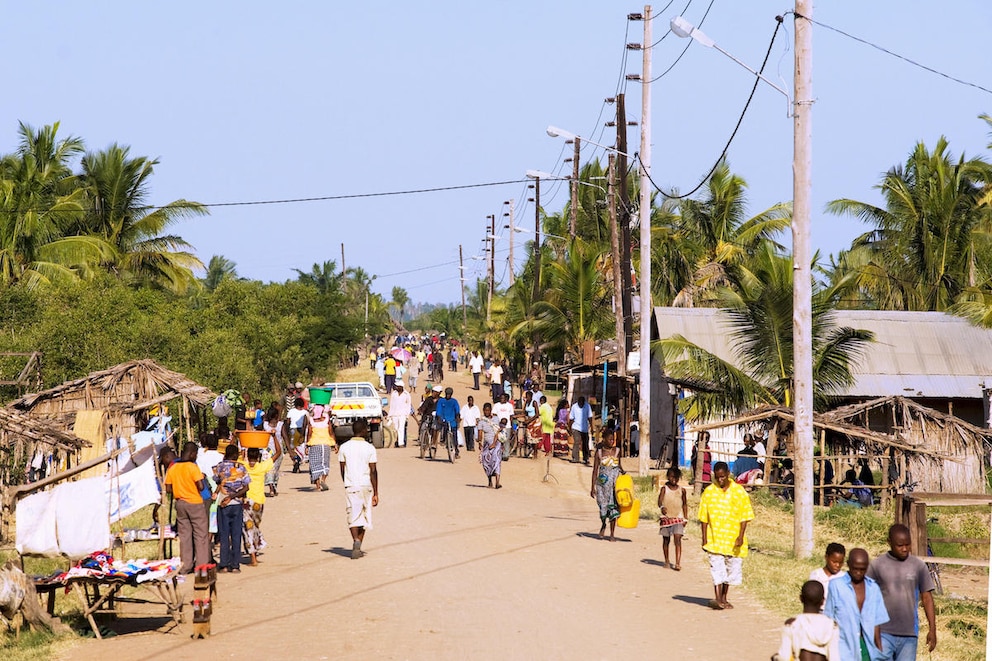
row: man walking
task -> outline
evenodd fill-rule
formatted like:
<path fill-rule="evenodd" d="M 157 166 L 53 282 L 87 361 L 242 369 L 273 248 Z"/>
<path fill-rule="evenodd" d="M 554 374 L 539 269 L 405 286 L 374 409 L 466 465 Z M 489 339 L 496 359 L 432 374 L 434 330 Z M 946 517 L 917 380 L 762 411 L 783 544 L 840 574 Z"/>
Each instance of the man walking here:
<path fill-rule="evenodd" d="M 452 346 L 450 353 L 450 370 L 453 374 L 455 371 L 456 373 L 460 355 L 456 346 Z"/>
<path fill-rule="evenodd" d="M 856 548 L 850 551 L 847 559 L 848 572 L 831 579 L 823 614 L 837 622 L 840 629 L 840 644 L 843 659 L 858 659 L 867 658 L 871 661 L 878 661 L 884 658 L 881 651 L 881 625 L 889 620 L 880 588 L 874 580 L 865 576 L 870 564 L 867 550 Z"/>
<path fill-rule="evenodd" d="M 461 410 L 462 420 L 462 426 L 466 449 L 471 452 L 474 451 L 476 427 L 482 415 L 481 412 L 474 402 L 474 396 L 468 395 L 466 402 L 466 406 Z"/>
<path fill-rule="evenodd" d="M 569 417 L 573 442 L 571 463 L 577 463 L 581 454 L 582 461 L 587 465 L 589 464 L 589 427 L 592 416 L 592 411 L 584 396 L 580 396 L 570 409 Z"/>
<path fill-rule="evenodd" d="M 500 397 L 503 393 L 503 368 L 500 360 L 494 360 L 489 369 L 489 376 L 492 395 L 492 401 L 496 402 L 500 401 Z"/>
<path fill-rule="evenodd" d="M 729 587 L 742 585 L 742 560 L 748 553 L 746 527 L 755 516 L 747 492 L 730 477 L 729 468 L 725 462 L 717 462 L 713 469 L 714 482 L 704 491 L 700 501 L 698 516 L 701 526 L 701 540 L 703 549 L 708 555 L 715 597 L 710 607 L 719 610 L 734 608 L 728 600 Z"/>
<path fill-rule="evenodd" d="M 364 438 L 369 426 L 364 419 L 356 419 L 352 426 L 354 436 L 342 445 L 339 451 L 339 464 L 346 494 L 346 511 L 348 524 L 353 542 L 351 559 L 360 559 L 364 554 L 361 547 L 366 531 L 372 529 L 372 508 L 378 505 L 379 498 L 378 494 L 377 457 L 375 447 Z"/>
<path fill-rule="evenodd" d="M 470 360 L 469 361 L 469 367 L 473 376 L 474 385 L 473 389 L 477 391 L 480 390 L 480 377 L 483 370 L 484 360 L 479 351 L 474 351 Z"/>
<path fill-rule="evenodd" d="M 396 431 L 396 447 L 405 447 L 406 443 L 406 424 L 407 418 L 412 412 L 412 405 L 410 393 L 405 392 L 404 382 L 401 379 L 394 382 L 394 389 L 390 394 L 388 402 L 388 410 L 390 423 Z"/>
<path fill-rule="evenodd" d="M 386 393 L 391 393 L 396 379 L 396 367 L 398 362 L 391 354 L 384 359 L 384 385 Z"/>
<path fill-rule="evenodd" d="M 198 447 L 195 442 L 188 442 L 183 448 L 180 460 L 172 464 L 168 469 L 165 476 L 166 491 L 174 500 L 176 514 L 177 532 L 180 542 L 181 574 L 191 573 L 196 565 L 211 563 L 208 517 L 201 494 L 205 486 L 205 477 L 196 462 Z"/>
<path fill-rule="evenodd" d="M 882 660 L 905 661 L 915 659 L 917 654 L 919 628 L 918 603 L 922 602 L 928 624 L 927 647 L 931 653 L 937 645 L 935 612 L 932 592 L 935 586 L 925 563 L 919 558 L 910 554 L 911 537 L 909 528 L 901 524 L 890 526 L 888 537 L 890 551 L 872 561 L 867 571 L 867 576 L 877 582 L 881 590 L 889 620 L 881 626 Z"/>

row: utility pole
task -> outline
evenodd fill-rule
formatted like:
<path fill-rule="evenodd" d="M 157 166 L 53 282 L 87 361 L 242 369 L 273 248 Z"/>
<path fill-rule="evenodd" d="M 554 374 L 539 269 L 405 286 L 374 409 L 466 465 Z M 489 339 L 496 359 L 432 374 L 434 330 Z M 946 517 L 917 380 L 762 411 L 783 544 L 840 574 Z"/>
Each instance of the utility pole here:
<path fill-rule="evenodd" d="M 490 220 L 490 236 L 489 240 L 490 250 L 489 280 L 488 287 L 487 313 L 486 315 L 487 327 L 491 320 L 491 308 L 494 288 L 495 266 L 495 243 L 496 239 L 495 230 L 495 213 L 487 216 Z"/>
<path fill-rule="evenodd" d="M 532 305 L 539 300 L 541 291 L 541 252 L 540 229 L 540 177 L 535 177 L 535 228 L 534 251 L 534 283 L 533 290 Z M 534 353 L 531 361 L 535 363 L 540 363 L 540 334 L 535 330 L 532 336 Z"/>
<path fill-rule="evenodd" d="M 638 412 L 639 441 L 638 454 L 640 475 L 646 475 L 649 469 L 651 441 L 651 358 L 650 350 L 652 314 L 651 289 L 651 184 L 650 180 L 651 142 L 650 126 L 651 112 L 651 70 L 652 36 L 651 5 L 645 5 L 643 18 L 644 32 L 641 81 L 642 86 L 641 139 L 639 158 L 641 167 L 639 213 L 640 235 L 640 360 Z"/>
<path fill-rule="evenodd" d="M 812 25 L 810 21 L 813 10 L 813 0 L 796 0 L 795 7 L 794 89 L 795 93 L 794 124 L 794 191 L 792 225 L 794 283 L 793 288 L 793 321 L 795 448 L 795 482 L 794 555 L 802 559 L 811 557 L 813 549 L 813 448 L 814 440 L 813 415 L 811 289 L 812 285 L 810 245 L 812 138 L 811 113 L 813 100 L 812 91 Z"/>
<path fill-rule="evenodd" d="M 630 202 L 627 178 L 627 124 L 625 108 L 624 94 L 618 94 L 616 98 L 617 114 L 616 122 L 617 130 L 617 146 L 616 179 L 619 184 L 620 207 L 619 212 L 621 281 L 622 286 L 621 311 L 624 321 L 624 336 L 622 340 L 622 360 L 626 361 L 633 347 L 632 324 L 631 269 Z"/>
<path fill-rule="evenodd" d="M 608 205 L 611 235 L 611 255 L 614 290 L 614 312 L 616 319 L 616 333 L 618 353 L 617 366 L 617 374 L 622 377 L 626 375 L 626 355 L 620 355 L 623 350 L 626 335 L 624 321 L 622 313 L 622 282 L 620 256 L 620 241 L 617 215 L 616 192 L 616 154 L 611 152 L 608 156 Z"/>
<path fill-rule="evenodd" d="M 577 135 L 573 140 L 574 145 L 573 158 L 572 157 L 573 172 L 571 180 L 570 213 L 570 238 L 575 239 L 577 231 L 578 195 L 580 164 L 580 144 L 581 140 Z"/>
<path fill-rule="evenodd" d="M 505 203 L 509 205 L 509 211 L 507 215 L 509 219 L 509 286 L 513 285 L 515 280 L 514 269 L 515 265 L 514 256 L 515 233 L 514 204 L 514 198 Z"/>
<path fill-rule="evenodd" d="M 343 241 L 341 244 L 341 274 L 345 274 L 346 270 L 345 263 L 345 249 Z"/>
<path fill-rule="evenodd" d="M 465 285 L 463 253 L 463 248 L 461 244 L 459 246 L 459 275 L 461 294 L 461 304 L 463 315 L 463 328 L 467 327 L 466 299 L 465 294 Z"/>

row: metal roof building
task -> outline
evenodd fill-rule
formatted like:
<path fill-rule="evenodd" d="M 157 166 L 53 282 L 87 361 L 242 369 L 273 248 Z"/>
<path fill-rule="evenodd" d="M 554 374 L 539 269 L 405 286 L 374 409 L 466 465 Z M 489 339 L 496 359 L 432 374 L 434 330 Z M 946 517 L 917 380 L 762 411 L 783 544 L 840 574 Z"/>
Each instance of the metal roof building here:
<path fill-rule="evenodd" d="M 838 325 L 871 331 L 876 338 L 852 366 L 855 383 L 837 395 L 842 398 L 857 399 L 894 395 L 935 400 L 969 399 L 984 400 L 985 389 L 992 389 L 992 330 L 978 328 L 961 318 L 938 312 L 913 312 L 858 310 L 836 310 L 833 321 Z M 725 360 L 735 364 L 731 321 L 717 309 L 658 307 L 654 310 L 657 338 L 680 335 Z"/>

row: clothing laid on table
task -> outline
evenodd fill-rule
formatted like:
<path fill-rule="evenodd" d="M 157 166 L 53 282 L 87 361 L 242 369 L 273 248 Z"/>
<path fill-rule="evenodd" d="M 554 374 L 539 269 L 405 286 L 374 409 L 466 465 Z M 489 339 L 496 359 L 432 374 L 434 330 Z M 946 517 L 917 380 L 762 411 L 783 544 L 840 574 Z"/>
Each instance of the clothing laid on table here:
<path fill-rule="evenodd" d="M 840 661 L 847 658 L 840 655 L 838 625 L 830 618 L 820 614 L 802 613 L 794 618 L 792 622 L 784 626 L 780 646 L 776 654 L 772 656 L 772 661 L 790 661 L 799 659 L 802 651 L 807 651 L 825 656 L 828 661 Z"/>
<path fill-rule="evenodd" d="M 881 590 L 876 582 L 871 578 L 866 576 L 864 580 L 865 597 L 862 606 L 858 608 L 857 597 L 850 575 L 846 573 L 830 581 L 830 589 L 825 604 L 823 614 L 838 623 L 840 630 L 840 646 L 843 652 L 841 658 L 857 660 L 862 659 L 862 647 L 866 650 L 870 661 L 881 661 L 884 657 L 881 651 L 874 644 L 874 627 L 887 623 L 889 619 Z"/>
<path fill-rule="evenodd" d="M 599 450 L 600 459 L 596 483 L 595 494 L 601 520 L 605 522 L 617 519 L 620 513 L 615 496 L 615 482 L 620 473 L 619 458 L 615 455 L 604 455 L 602 450 Z"/>

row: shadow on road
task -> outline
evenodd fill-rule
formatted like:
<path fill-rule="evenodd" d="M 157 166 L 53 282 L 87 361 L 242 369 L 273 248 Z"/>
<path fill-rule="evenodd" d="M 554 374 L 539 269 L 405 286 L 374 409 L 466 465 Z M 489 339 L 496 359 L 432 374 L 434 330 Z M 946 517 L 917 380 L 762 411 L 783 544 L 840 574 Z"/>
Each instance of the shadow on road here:
<path fill-rule="evenodd" d="M 597 533 L 585 532 L 584 531 L 575 533 L 576 536 L 595 540 L 598 541 L 608 541 L 608 537 L 600 538 Z M 628 543 L 633 540 L 617 537 L 616 537 L 614 542 L 621 542 Z"/>
<path fill-rule="evenodd" d="M 662 567 L 662 568 L 667 567 L 665 562 L 650 558 L 645 558 L 641 560 L 641 563 L 653 566 Z"/>
<path fill-rule="evenodd" d="M 351 549 L 347 549 L 340 547 L 334 547 L 329 549 L 324 549 L 324 553 L 332 553 L 350 559 L 352 551 Z"/>
<path fill-rule="evenodd" d="M 684 595 L 673 595 L 671 599 L 691 604 L 710 608 L 710 602 L 712 601 L 710 598 Z"/>

